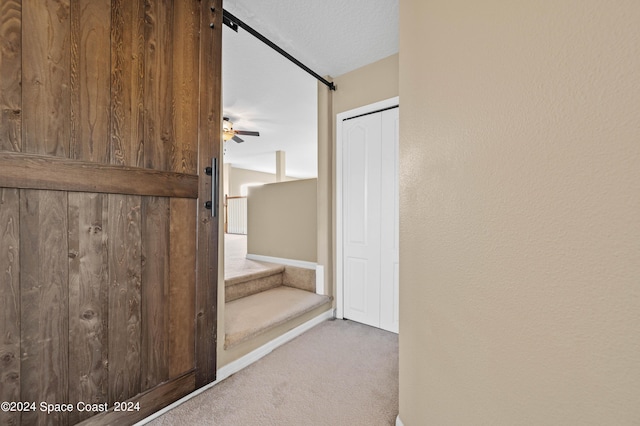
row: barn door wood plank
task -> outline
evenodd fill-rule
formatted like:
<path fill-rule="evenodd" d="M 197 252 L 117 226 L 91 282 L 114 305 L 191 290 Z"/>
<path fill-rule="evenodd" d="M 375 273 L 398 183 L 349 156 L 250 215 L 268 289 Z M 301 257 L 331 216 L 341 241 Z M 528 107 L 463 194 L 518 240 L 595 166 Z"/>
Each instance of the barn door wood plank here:
<path fill-rule="evenodd" d="M 40 189 L 81 192 L 116 193 L 134 195 L 146 195 L 197 198 L 198 194 L 198 176 L 134 167 L 127 167 L 102 164 L 51 156 L 8 152 L 0 152 L 0 181 L 4 187 L 17 187 L 23 189 Z"/>
<path fill-rule="evenodd" d="M 22 41 L 21 34 L 21 4 L 19 0 L 0 0 L 0 150 L 20 152 L 22 148 L 21 131 L 21 75 L 22 71 L 21 66 L 22 57 L 21 48 Z"/>
<path fill-rule="evenodd" d="M 21 270 L 20 279 L 21 315 L 21 400 L 37 402 L 59 401 L 68 402 L 68 349 L 69 345 L 68 290 L 67 199 L 65 193 L 53 191 L 21 190 L 20 203 L 20 254 Z M 67 424 L 68 413 L 50 413 L 37 411 L 22 413 L 22 424 Z"/>
<path fill-rule="evenodd" d="M 79 402 L 90 403 L 107 403 L 108 383 L 108 262 L 107 243 L 109 231 L 107 195 L 91 193 L 69 193 L 68 219 L 69 223 L 69 324 L 70 328 L 69 347 L 69 402 L 75 405 Z M 75 410 L 70 413 L 70 423 L 74 424 L 91 416 L 92 412 L 82 412 Z"/>
<path fill-rule="evenodd" d="M 144 107 L 143 103 L 144 85 L 144 0 L 112 0 L 111 17 L 112 22 L 111 31 L 111 112 L 111 163 L 117 165 L 143 167 L 144 151 L 143 133 L 144 119 Z"/>
<path fill-rule="evenodd" d="M 19 190 L 9 188 L 0 188 L 0 331 L 0 401 L 20 401 L 20 295 L 19 228 L 20 224 L 19 209 Z M 20 424 L 20 412 L 0 412 L 0 424 Z"/>
<path fill-rule="evenodd" d="M 169 331 L 169 210 L 169 198 L 153 197 L 144 197 L 142 203 L 142 268 L 141 309 L 142 320 L 141 363 L 141 390 L 146 391 L 168 379 L 169 375 L 169 353 L 168 349 Z"/>
<path fill-rule="evenodd" d="M 20 286 L 19 229 L 20 225 L 19 190 L 11 188 L 0 188 L 0 375 L 0 401 L 20 401 Z M 21 62 L 22 58 L 21 49 L 21 3 L 16 0 L 0 0 L 0 150 L 20 152 L 22 148 L 21 131 Z M 0 412 L 0 424 L 20 424 L 20 412 Z"/>
<path fill-rule="evenodd" d="M 141 196 L 108 195 L 108 219 L 110 232 L 109 245 L 109 315 L 108 333 L 109 355 L 109 404 L 126 400 L 140 393 L 141 345 L 141 271 L 142 264 L 141 231 Z"/>
<path fill-rule="evenodd" d="M 169 170 L 169 153 L 175 139 L 172 116 L 172 79 L 173 63 L 172 59 L 173 3 L 166 0 L 154 0 L 145 2 L 144 33 L 145 40 L 144 103 L 145 108 L 144 123 L 144 159 L 145 167 L 160 170 Z"/>
<path fill-rule="evenodd" d="M 71 119 L 70 158 L 78 159 L 105 164 L 109 163 L 110 152 L 109 137 L 110 105 L 110 55 L 106 54 L 110 48 L 110 25 L 111 7 L 110 0 L 73 0 L 71 4 L 71 33 L 70 37 L 71 59 L 71 94 L 70 115 Z"/>
<path fill-rule="evenodd" d="M 21 333 L 21 401 L 68 401 L 68 349 L 69 343 L 68 288 L 67 197 L 64 191 L 20 190 Z M 70 118 L 70 28 L 69 1 L 54 2 L 22 1 L 22 152 L 63 157 L 68 157 L 71 123 Z M 61 424 L 69 422 L 67 413 L 46 414 L 40 411 L 22 413 L 22 424 Z"/>
<path fill-rule="evenodd" d="M 23 111 L 22 120 L 23 152 L 68 157 L 71 124 L 70 119 L 70 25 L 69 0 L 51 1 L 44 2 L 32 0 L 22 1 L 22 63 L 22 93 Z"/>
<path fill-rule="evenodd" d="M 200 387 L 215 380 L 216 374 L 216 367 L 218 268 L 217 262 L 211 259 L 218 259 L 218 218 L 212 218 L 210 210 L 205 209 L 204 202 L 210 198 L 212 179 L 201 178 L 199 184 L 198 225 L 196 308 L 196 386 Z M 203 174 L 203 168 L 211 163 L 211 157 L 220 155 L 221 121 L 221 74 L 222 0 L 201 1 L 200 39 L 199 120 L 199 138 L 198 163 L 200 167 L 199 174 Z"/>
<path fill-rule="evenodd" d="M 195 307 L 196 259 L 196 220 L 197 204 L 195 200 L 172 198 L 170 204 L 171 215 L 170 236 L 170 289 L 169 296 L 170 310 L 169 327 L 170 331 L 169 346 L 169 376 L 173 378 L 193 369 L 195 365 Z"/>
<path fill-rule="evenodd" d="M 173 123 L 175 134 L 170 152 L 170 171 L 191 174 L 197 174 L 198 127 L 198 103 L 194 101 L 198 98 L 199 35 L 200 11 L 200 3 L 193 1 L 175 2 L 173 33 L 172 71 L 173 83 Z"/>
<path fill-rule="evenodd" d="M 70 318 L 69 375 L 69 403 L 107 403 L 108 385 L 108 217 L 107 195 L 102 194 L 77 192 L 69 194 L 69 314 Z M 110 51 L 110 25 L 111 7 L 110 0 L 73 0 L 70 5 L 71 92 L 70 113 L 71 129 L 69 158 L 108 165 L 110 157 L 109 133 L 110 127 L 110 55 L 95 53 Z M 93 413 L 75 410 L 69 413 L 69 420 L 72 425 L 89 417 Z"/>
<path fill-rule="evenodd" d="M 176 377 L 195 368 L 195 298 L 196 276 L 196 228 L 197 204 L 195 200 L 172 198 L 170 206 L 170 314 L 169 365 L 170 377 Z M 196 2 L 175 2 L 173 33 L 173 50 L 172 54 L 173 68 L 173 119 L 175 135 L 170 153 L 170 170 L 176 172 L 197 174 L 198 126 L 198 103 L 193 101 L 198 98 L 198 85 L 200 4 Z"/>
<path fill-rule="evenodd" d="M 142 341 L 141 390 L 145 391 L 168 379 L 169 375 L 169 274 L 170 198 L 144 197 L 142 201 L 142 241 L 143 257 L 142 280 Z M 145 2 L 144 36 L 145 40 L 144 72 L 145 78 L 143 99 L 145 108 L 144 123 L 144 161 L 145 167 L 157 170 L 169 170 L 169 154 L 174 139 L 172 113 L 172 64 L 173 2 L 155 0 Z"/>

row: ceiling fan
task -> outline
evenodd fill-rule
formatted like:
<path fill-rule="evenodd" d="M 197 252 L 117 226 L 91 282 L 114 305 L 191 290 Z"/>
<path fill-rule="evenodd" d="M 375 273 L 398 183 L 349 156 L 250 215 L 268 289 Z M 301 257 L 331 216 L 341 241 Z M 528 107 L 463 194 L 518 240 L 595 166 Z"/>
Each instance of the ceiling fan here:
<path fill-rule="evenodd" d="M 235 130 L 233 128 L 233 124 L 228 117 L 223 117 L 223 140 L 227 141 L 231 139 L 238 143 L 244 142 L 245 141 L 236 135 L 255 136 L 260 136 L 259 132 L 255 131 Z"/>

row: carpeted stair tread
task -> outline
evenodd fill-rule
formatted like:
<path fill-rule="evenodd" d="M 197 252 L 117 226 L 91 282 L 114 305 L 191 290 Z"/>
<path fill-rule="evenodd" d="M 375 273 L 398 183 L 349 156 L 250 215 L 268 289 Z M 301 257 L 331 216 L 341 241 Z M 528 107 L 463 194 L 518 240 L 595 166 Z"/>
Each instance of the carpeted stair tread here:
<path fill-rule="evenodd" d="M 275 288 L 225 303 L 225 350 L 273 328 L 331 301 L 329 297 L 298 289 L 285 286 Z"/>

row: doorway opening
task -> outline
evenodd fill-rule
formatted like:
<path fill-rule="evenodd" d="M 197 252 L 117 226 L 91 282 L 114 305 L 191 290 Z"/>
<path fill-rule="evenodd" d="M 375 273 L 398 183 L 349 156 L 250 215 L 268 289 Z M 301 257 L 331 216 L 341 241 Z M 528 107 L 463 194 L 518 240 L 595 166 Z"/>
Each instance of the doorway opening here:
<path fill-rule="evenodd" d="M 235 129 L 259 133 L 260 136 L 240 134 L 241 141 L 230 137 L 224 142 L 223 188 L 225 204 L 224 297 L 219 307 L 224 311 L 224 327 L 225 345 L 222 353 L 221 366 L 235 360 L 274 337 L 278 332 L 331 308 L 328 296 L 316 294 L 316 257 L 317 242 L 316 201 L 318 123 L 318 84 L 314 79 L 245 32 L 235 32 L 224 26 L 223 31 L 223 114 Z M 257 318 L 251 324 L 249 318 Z"/>

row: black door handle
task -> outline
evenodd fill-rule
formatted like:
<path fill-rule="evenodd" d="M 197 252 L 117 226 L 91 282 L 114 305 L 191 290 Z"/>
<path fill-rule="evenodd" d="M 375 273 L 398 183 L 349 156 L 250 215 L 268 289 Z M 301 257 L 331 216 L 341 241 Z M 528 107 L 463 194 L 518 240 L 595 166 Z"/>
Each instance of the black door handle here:
<path fill-rule="evenodd" d="M 217 158 L 213 157 L 212 160 L 212 167 L 205 167 L 205 174 L 212 177 L 211 186 L 211 201 L 205 202 L 205 208 L 211 210 L 212 217 L 216 217 L 217 213 L 218 175 L 217 171 L 218 167 Z"/>

